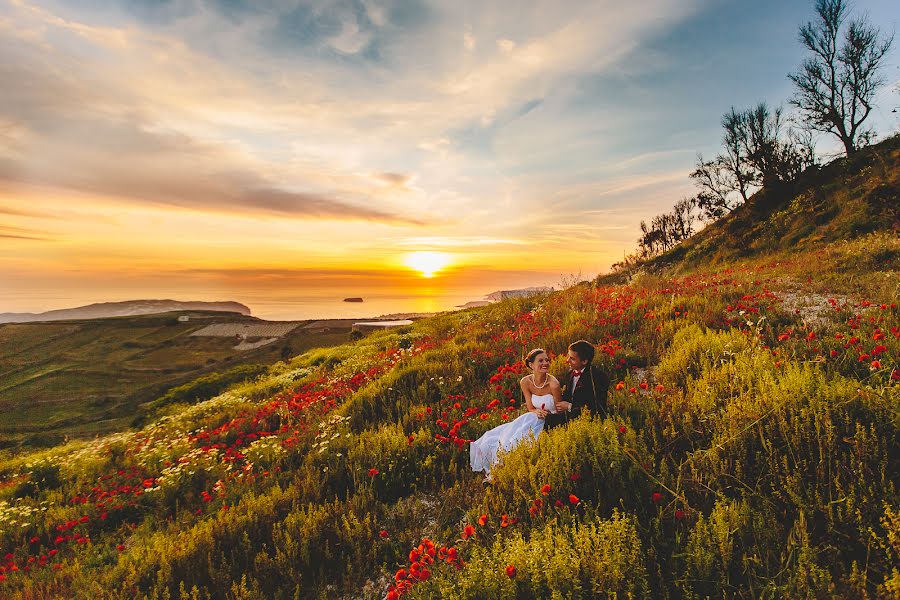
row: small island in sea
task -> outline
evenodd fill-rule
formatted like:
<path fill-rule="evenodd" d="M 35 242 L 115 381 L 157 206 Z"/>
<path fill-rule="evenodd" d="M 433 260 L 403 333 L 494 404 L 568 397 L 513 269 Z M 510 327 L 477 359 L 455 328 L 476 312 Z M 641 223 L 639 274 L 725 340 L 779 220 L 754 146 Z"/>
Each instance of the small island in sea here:
<path fill-rule="evenodd" d="M 343 302 L 359 303 L 363 303 L 363 298 L 359 297 L 351 297 L 343 299 Z"/>

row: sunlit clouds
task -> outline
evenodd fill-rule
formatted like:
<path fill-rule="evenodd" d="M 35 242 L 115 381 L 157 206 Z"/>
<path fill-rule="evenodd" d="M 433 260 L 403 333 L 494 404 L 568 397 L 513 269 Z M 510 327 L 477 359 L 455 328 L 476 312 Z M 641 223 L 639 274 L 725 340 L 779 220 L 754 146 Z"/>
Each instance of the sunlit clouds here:
<path fill-rule="evenodd" d="M 485 293 L 503 286 L 553 285 L 562 274 L 603 272 L 633 246 L 638 224 L 692 191 L 688 177 L 697 151 L 708 152 L 718 144 L 718 118 L 731 105 L 785 95 L 784 73 L 798 60 L 795 28 L 809 8 L 723 6 L 710 0 L 493 3 L 392 0 L 257 3 L 196 0 L 105 2 L 46 0 L 0 0 L 0 278 L 11 282 L 0 295 L 0 310 L 43 310 L 70 305 L 75 290 L 91 289 L 96 301 L 154 292 L 241 300 L 245 295 L 321 285 L 337 288 L 359 275 L 372 290 L 462 289 Z M 755 59 L 747 51 L 765 32 L 768 42 Z"/>

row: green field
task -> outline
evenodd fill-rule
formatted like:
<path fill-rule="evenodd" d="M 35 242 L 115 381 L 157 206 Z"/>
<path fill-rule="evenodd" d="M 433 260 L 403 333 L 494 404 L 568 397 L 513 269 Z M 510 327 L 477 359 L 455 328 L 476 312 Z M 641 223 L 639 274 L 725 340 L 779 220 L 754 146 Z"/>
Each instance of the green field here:
<path fill-rule="evenodd" d="M 233 349 L 238 339 L 227 337 L 196 337 L 189 334 L 215 323 L 260 323 L 257 319 L 231 313 L 193 311 L 129 317 L 51 322 L 0 324 L 0 439 L 0 450 L 24 445 L 39 447 L 127 428 L 142 412 L 142 404 L 155 400 L 172 388 L 207 374 L 246 364 L 267 365 L 314 347 L 331 346 L 348 340 L 350 325 L 319 333 L 302 329 L 307 322 L 299 322 L 296 329 L 274 342 L 256 349 L 241 351 Z M 179 315 L 189 315 L 189 322 L 179 322 Z"/>

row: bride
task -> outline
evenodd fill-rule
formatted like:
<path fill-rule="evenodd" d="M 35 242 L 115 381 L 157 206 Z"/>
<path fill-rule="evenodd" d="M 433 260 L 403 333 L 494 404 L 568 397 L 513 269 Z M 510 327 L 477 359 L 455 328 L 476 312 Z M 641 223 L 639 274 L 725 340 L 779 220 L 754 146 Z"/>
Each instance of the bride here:
<path fill-rule="evenodd" d="M 557 412 L 557 404 L 561 402 L 561 387 L 559 381 L 549 373 L 550 358 L 543 349 L 538 348 L 531 351 L 524 362 L 533 372 L 522 378 L 520 384 L 528 410 L 513 421 L 498 426 L 486 432 L 477 440 L 470 444 L 470 463 L 473 471 L 485 471 L 486 481 L 490 482 L 490 468 L 498 462 L 498 451 L 502 448 L 505 453 L 524 440 L 537 437 L 543 429 L 546 415 Z"/>

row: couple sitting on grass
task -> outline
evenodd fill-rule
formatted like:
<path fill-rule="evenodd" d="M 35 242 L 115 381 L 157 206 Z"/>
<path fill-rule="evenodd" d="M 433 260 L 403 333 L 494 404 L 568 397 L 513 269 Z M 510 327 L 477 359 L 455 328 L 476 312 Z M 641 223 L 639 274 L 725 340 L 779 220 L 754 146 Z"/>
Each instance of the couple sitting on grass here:
<path fill-rule="evenodd" d="M 589 409 L 592 415 L 606 416 L 609 378 L 604 372 L 591 364 L 595 354 L 595 347 L 587 341 L 579 340 L 568 346 L 567 363 L 571 369 L 562 383 L 549 373 L 550 359 L 545 350 L 538 348 L 531 351 L 524 362 L 533 372 L 522 378 L 520 384 L 528 410 L 513 421 L 495 427 L 470 444 L 470 463 L 473 471 L 484 471 L 486 475 L 485 482 L 490 482 L 490 468 L 498 462 L 498 450 L 508 451 L 524 440 L 538 436 L 544 429 L 548 430 L 565 424 L 580 415 L 583 408 Z"/>

